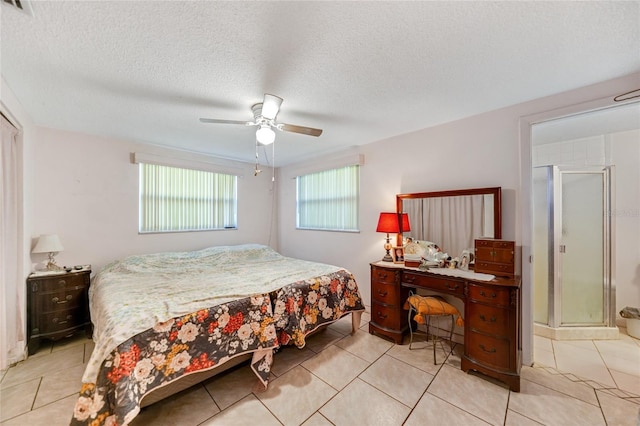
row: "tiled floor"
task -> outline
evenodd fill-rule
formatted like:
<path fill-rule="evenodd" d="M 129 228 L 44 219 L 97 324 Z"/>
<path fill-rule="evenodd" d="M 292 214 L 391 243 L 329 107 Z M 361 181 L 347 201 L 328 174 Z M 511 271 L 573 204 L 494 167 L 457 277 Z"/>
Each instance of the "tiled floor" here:
<path fill-rule="evenodd" d="M 451 356 L 442 350 L 438 351 L 438 365 L 434 365 L 429 349 L 408 350 L 408 345 L 397 345 L 368 333 L 365 313 L 362 329 L 354 335 L 350 335 L 350 317 L 345 318 L 309 339 L 305 349 L 284 348 L 276 355 L 268 390 L 261 393 L 251 392 L 256 380 L 247 365 L 238 367 L 143 410 L 132 425 L 400 425 L 622 425 L 637 425 L 640 402 L 638 383 L 638 341 L 625 336 L 620 342 L 547 342 L 536 338 L 536 355 L 550 367 L 522 367 L 521 392 L 515 393 L 493 380 L 460 371 L 459 345 Z M 0 385 L 0 419 L 3 425 L 68 425 L 72 413 L 84 366 L 93 344 L 82 338 L 44 348 L 35 355 L 2 373 Z M 608 366 L 609 377 L 598 369 L 598 377 L 583 377 L 593 370 L 588 363 L 594 358 L 590 344 Z M 571 374 L 562 374 L 554 366 Z M 575 355 L 568 355 L 575 346 Z"/>

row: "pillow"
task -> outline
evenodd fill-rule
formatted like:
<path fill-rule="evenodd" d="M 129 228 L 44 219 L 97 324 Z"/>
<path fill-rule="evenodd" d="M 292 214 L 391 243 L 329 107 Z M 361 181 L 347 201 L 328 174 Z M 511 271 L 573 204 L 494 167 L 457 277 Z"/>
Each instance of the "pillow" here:
<path fill-rule="evenodd" d="M 418 313 L 414 316 L 414 320 L 419 324 L 425 324 L 424 315 L 450 314 L 456 316 L 456 325 L 461 327 L 465 325 L 459 310 L 439 297 L 430 296 L 410 295 L 407 299 L 403 308 L 408 310 L 411 306 Z"/>

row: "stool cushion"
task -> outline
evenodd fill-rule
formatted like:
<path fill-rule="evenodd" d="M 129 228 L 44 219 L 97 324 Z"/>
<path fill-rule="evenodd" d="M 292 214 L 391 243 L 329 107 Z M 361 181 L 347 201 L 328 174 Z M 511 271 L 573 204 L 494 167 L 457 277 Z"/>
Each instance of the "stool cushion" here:
<path fill-rule="evenodd" d="M 412 295 L 407 298 L 403 309 L 409 309 L 410 305 L 417 313 L 414 319 L 418 324 L 426 324 L 423 315 L 437 315 L 448 314 L 456 316 L 456 325 L 463 327 L 464 323 L 461 315 L 457 308 L 440 298 L 429 296 Z"/>

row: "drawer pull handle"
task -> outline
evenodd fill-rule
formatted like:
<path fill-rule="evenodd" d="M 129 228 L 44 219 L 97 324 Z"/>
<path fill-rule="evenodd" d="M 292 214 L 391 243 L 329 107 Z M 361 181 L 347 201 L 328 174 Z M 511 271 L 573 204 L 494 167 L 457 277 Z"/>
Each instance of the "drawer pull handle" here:
<path fill-rule="evenodd" d="M 67 301 L 69 301 L 73 299 L 73 296 L 72 295 L 68 295 L 65 297 Z"/>
<path fill-rule="evenodd" d="M 64 280 L 60 280 L 58 284 L 61 286 L 65 286 L 66 285 L 66 281 Z"/>
<path fill-rule="evenodd" d="M 487 296 L 484 291 L 480 291 L 480 293 L 479 294 L 484 297 L 488 297 Z M 489 297 L 494 298 L 498 295 L 494 292 Z"/>
<path fill-rule="evenodd" d="M 377 313 L 378 317 L 382 319 L 386 319 L 387 317 L 387 315 L 383 315 L 379 310 Z"/>
<path fill-rule="evenodd" d="M 384 292 L 380 290 L 378 290 L 378 295 L 382 297 L 386 297 L 388 293 L 389 292 L 385 291 Z"/>
<path fill-rule="evenodd" d="M 489 322 L 496 322 L 497 318 L 494 316 L 492 316 L 489 320 Z M 481 320 L 486 322 L 487 321 L 485 316 L 481 314 L 480 317 Z"/>
<path fill-rule="evenodd" d="M 415 280 L 415 276 L 412 276 L 411 275 L 403 277 L 405 278 L 405 282 L 409 283 L 413 283 Z"/>
<path fill-rule="evenodd" d="M 66 320 L 64 321 L 62 321 L 57 324 L 65 324 L 69 321 Z"/>
<path fill-rule="evenodd" d="M 485 345 L 481 344 L 479 346 L 484 352 L 489 353 L 495 353 L 497 349 L 493 348 L 491 350 L 487 350 L 484 346 Z"/>
<path fill-rule="evenodd" d="M 383 273 L 379 272 L 378 274 L 378 278 L 383 280 L 387 278 L 387 273 Z"/>
<path fill-rule="evenodd" d="M 447 283 L 446 286 L 448 289 L 453 290 L 457 290 L 459 288 L 459 284 L 456 283 L 455 285 L 451 285 L 450 283 Z"/>

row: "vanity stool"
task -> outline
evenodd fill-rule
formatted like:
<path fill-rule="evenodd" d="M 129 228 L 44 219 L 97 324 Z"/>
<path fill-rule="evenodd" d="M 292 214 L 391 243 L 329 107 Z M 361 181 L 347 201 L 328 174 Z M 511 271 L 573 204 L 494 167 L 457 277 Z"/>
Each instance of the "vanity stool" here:
<path fill-rule="evenodd" d="M 440 341 L 444 350 L 443 340 L 450 340 L 451 348 L 449 354 L 453 349 L 452 336 L 455 323 L 461 326 L 463 325 L 462 319 L 458 310 L 439 296 L 421 296 L 410 293 L 404 306 L 408 311 L 408 322 L 411 323 L 412 318 L 417 324 L 426 325 L 426 341 L 432 341 L 434 365 L 437 365 L 436 354 L 436 350 L 437 342 Z M 412 350 L 413 336 L 414 332 L 413 327 L 409 326 L 410 338 L 409 349 Z M 441 321 L 451 321 L 449 331 L 441 326 Z M 448 339 L 443 337 L 448 331 Z M 459 319 L 455 322 L 455 316 Z"/>

